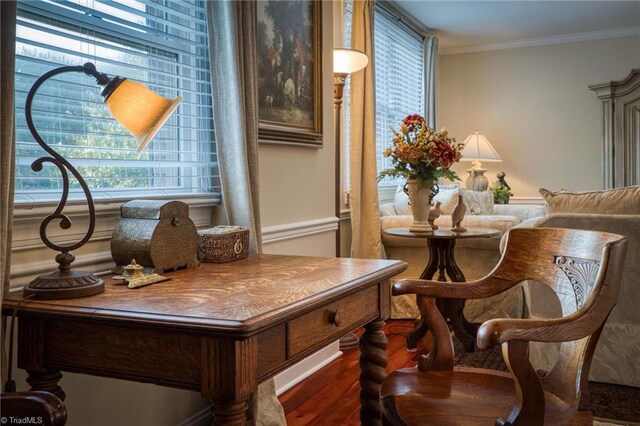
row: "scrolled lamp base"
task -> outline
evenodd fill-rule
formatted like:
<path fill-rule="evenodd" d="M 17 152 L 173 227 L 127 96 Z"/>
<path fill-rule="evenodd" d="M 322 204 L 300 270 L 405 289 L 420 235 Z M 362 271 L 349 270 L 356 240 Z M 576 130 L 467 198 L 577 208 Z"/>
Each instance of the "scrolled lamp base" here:
<path fill-rule="evenodd" d="M 39 276 L 22 289 L 24 297 L 35 295 L 39 299 L 65 299 L 90 296 L 104 292 L 104 281 L 91 273 L 70 269 L 70 265 L 76 257 L 70 253 L 61 253 L 56 256 L 56 260 L 60 265 L 57 271 Z"/>
<path fill-rule="evenodd" d="M 79 72 L 95 77 L 98 86 L 106 86 L 101 95 L 107 99 L 124 80 L 118 76 L 111 78 L 104 74 L 97 72 L 95 66 L 89 62 L 81 66 L 67 66 L 54 69 L 41 76 L 31 88 L 27 96 L 25 108 L 25 116 L 27 124 L 35 140 L 48 155 L 37 159 L 32 163 L 32 170 L 38 172 L 42 170 L 43 163 L 48 162 L 57 167 L 61 174 L 63 185 L 61 198 L 54 212 L 45 217 L 40 227 L 40 237 L 47 247 L 60 252 L 56 257 L 59 267 L 57 271 L 39 276 L 22 289 L 24 297 L 34 295 L 41 299 L 65 299 L 95 295 L 104 291 L 104 281 L 91 273 L 73 270 L 70 266 L 76 257 L 70 252 L 81 247 L 92 237 L 95 226 L 95 207 L 89 188 L 80 174 L 70 163 L 47 144 L 38 133 L 32 120 L 32 105 L 33 99 L 39 87 L 48 79 L 58 74 L 69 72 Z M 75 243 L 66 245 L 59 245 L 50 240 L 47 235 L 47 226 L 53 221 L 57 221 L 59 226 L 63 229 L 68 229 L 71 225 L 71 220 L 63 212 L 69 193 L 69 173 L 75 178 L 82 189 L 86 198 L 89 217 L 89 225 L 84 237 Z"/>

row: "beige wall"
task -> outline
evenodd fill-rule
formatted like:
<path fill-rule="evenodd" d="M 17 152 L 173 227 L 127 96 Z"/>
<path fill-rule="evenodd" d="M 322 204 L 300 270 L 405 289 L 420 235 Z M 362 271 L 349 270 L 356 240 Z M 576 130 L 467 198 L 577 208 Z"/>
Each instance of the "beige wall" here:
<path fill-rule="evenodd" d="M 497 171 L 504 170 L 515 197 L 539 197 L 538 188 L 602 189 L 601 152 L 602 117 L 600 101 L 587 86 L 625 78 L 632 68 L 640 67 L 640 36 L 462 54 L 440 56 L 439 75 L 439 126 L 445 126 L 460 142 L 477 129 L 489 139 L 502 158 L 503 163 L 483 163 L 489 182 L 494 182 Z M 462 163 L 454 168 L 464 181 L 469 163 Z"/>
<path fill-rule="evenodd" d="M 321 149 L 268 145 L 260 145 L 260 190 L 261 218 L 265 241 L 264 252 L 271 253 L 334 256 L 335 250 L 334 174 L 332 76 L 333 14 L 331 2 L 323 2 L 323 106 L 323 123 L 324 145 Z M 108 425 L 121 424 L 144 425 L 176 425 L 195 414 L 197 420 L 206 415 L 208 403 L 198 392 L 190 392 L 157 386 L 68 373 L 63 373 L 61 384 L 67 395 L 66 403 L 69 413 L 68 425 Z M 26 283 L 36 274 L 50 270 L 54 253 L 43 246 L 36 232 L 44 213 L 23 209 L 18 214 L 14 227 L 14 250 L 12 262 L 12 285 L 18 286 Z M 97 272 L 108 270 L 112 264 L 109 248 L 110 235 L 119 212 L 119 205 L 108 205 L 98 207 L 98 222 L 93 240 L 78 255 L 77 266 Z M 211 222 L 211 200 L 190 207 L 190 215 L 199 227 L 208 227 Z M 17 369 L 15 375 L 19 390 L 27 390 L 25 371 Z M 71 217 L 81 225 L 85 214 L 79 206 Z M 45 208 L 47 214 L 51 208 Z"/>
<path fill-rule="evenodd" d="M 322 54 L 323 66 L 322 80 L 323 108 L 323 147 L 319 149 L 294 146 L 261 144 L 260 149 L 260 202 L 262 226 L 269 227 L 331 218 L 335 218 L 334 199 L 334 190 L 335 186 L 334 169 L 332 50 L 333 44 L 333 10 L 331 2 L 323 2 Z M 306 238 L 299 244 L 313 244 L 312 253 L 330 256 L 335 254 L 334 230 L 329 236 L 320 234 L 314 241 Z M 265 248 L 266 252 L 298 253 L 290 243 L 281 243 Z"/>

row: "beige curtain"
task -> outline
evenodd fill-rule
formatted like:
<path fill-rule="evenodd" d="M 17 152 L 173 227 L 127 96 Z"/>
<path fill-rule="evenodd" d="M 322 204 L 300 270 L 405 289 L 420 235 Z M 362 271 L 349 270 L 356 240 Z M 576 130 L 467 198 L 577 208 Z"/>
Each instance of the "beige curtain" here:
<path fill-rule="evenodd" d="M 427 35 L 424 39 L 423 44 L 424 66 L 424 89 L 425 94 L 424 101 L 424 115 L 428 125 L 432 128 L 438 130 L 437 119 L 437 71 L 438 49 L 439 41 L 438 37 L 431 35 Z"/>
<path fill-rule="evenodd" d="M 223 0 L 207 2 L 208 23 L 214 119 L 219 168 L 224 206 L 229 224 L 247 227 L 250 231 L 250 252 L 261 252 L 261 235 L 258 178 L 258 113 L 257 74 L 256 6 L 255 1 L 239 1 Z"/>
<path fill-rule="evenodd" d="M 0 300 L 7 294 L 9 289 L 13 210 L 15 157 L 14 88 L 15 60 L 16 8 L 16 1 L 4 1 L 0 2 L 0 104 L 0 281 L 2 285 Z M 6 381 L 7 369 L 7 355 L 5 345 L 5 321 L 3 317 L 2 324 L 2 383 Z"/>
<path fill-rule="evenodd" d="M 350 163 L 352 239 L 351 256 L 357 258 L 380 258 L 382 253 L 377 183 L 375 117 L 374 55 L 373 44 L 374 0 L 353 0 L 351 47 L 365 53 L 369 58 L 369 64 L 365 69 L 350 76 Z"/>
<path fill-rule="evenodd" d="M 223 199 L 228 222 L 233 225 L 246 226 L 250 231 L 251 241 L 250 252 L 262 252 L 258 180 L 258 110 L 257 75 L 256 2 L 252 1 L 239 1 L 223 0 L 207 2 L 207 10 L 214 119 L 215 131 Z M 250 415 L 258 426 L 277 426 L 286 424 L 284 411 L 276 396 L 274 383 L 272 379 L 259 385 L 250 402 Z"/>

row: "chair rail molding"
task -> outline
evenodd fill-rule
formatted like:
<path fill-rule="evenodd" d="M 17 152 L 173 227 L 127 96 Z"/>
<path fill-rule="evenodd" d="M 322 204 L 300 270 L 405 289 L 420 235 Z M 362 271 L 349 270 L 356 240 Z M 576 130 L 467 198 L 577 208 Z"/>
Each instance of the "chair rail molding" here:
<path fill-rule="evenodd" d="M 323 233 L 334 232 L 338 229 L 338 218 L 334 216 L 316 219 L 311 220 L 264 227 L 262 228 L 263 244 L 267 245 L 272 243 L 304 237 Z"/>
<path fill-rule="evenodd" d="M 631 69 L 630 74 L 623 80 L 589 86 L 602 102 L 603 110 L 603 137 L 602 141 L 603 151 L 603 184 L 606 189 L 640 184 L 640 68 Z"/>

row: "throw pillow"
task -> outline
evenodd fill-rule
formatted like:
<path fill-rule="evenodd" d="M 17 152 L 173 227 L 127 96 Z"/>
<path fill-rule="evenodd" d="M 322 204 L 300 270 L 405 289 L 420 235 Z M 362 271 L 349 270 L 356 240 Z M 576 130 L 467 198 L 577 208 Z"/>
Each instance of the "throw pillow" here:
<path fill-rule="evenodd" d="M 441 203 L 440 210 L 442 215 L 450 215 L 452 212 L 458 201 L 458 192 L 459 188 L 457 186 L 453 186 L 448 188 L 442 187 L 444 186 L 439 186 L 439 192 L 435 195 L 433 199 L 434 203 L 439 202 Z"/>
<path fill-rule="evenodd" d="M 408 195 L 404 193 L 403 189 L 404 185 L 399 185 L 396 190 L 394 198 L 394 207 L 398 215 L 412 215 L 411 207 L 409 203 L 409 199 Z"/>
<path fill-rule="evenodd" d="M 547 203 L 548 207 L 549 213 L 583 213 L 606 214 L 640 214 L 640 186 L 631 186 L 607 190 L 589 191 L 571 191 L 563 190 L 556 192 L 552 192 L 542 188 L 539 191 Z"/>
<path fill-rule="evenodd" d="M 460 188 L 460 192 L 463 196 L 463 200 L 467 208 L 467 214 L 478 215 L 493 215 L 494 211 L 494 198 L 492 190 L 482 191 L 476 191 Z"/>

